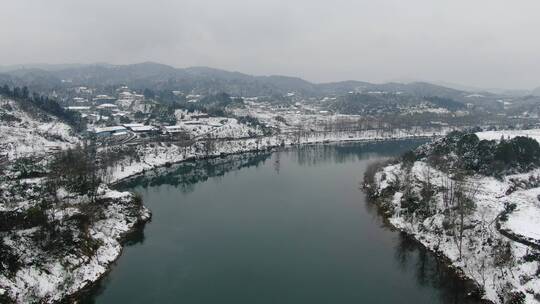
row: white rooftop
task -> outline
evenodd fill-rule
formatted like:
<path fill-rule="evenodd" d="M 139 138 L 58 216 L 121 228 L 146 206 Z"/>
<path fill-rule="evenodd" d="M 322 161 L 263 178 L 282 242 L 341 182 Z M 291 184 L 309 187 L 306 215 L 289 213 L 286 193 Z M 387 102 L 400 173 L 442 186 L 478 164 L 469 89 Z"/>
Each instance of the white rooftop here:
<path fill-rule="evenodd" d="M 96 107 L 98 108 L 116 108 L 117 106 L 118 105 L 107 103 L 103 104 L 100 105 Z"/>
<path fill-rule="evenodd" d="M 164 126 L 165 129 L 180 129 L 184 128 L 180 125 L 174 125 L 170 126 Z"/>
<path fill-rule="evenodd" d="M 144 125 L 143 126 L 131 127 L 130 126 L 130 130 L 134 131 L 135 132 L 140 132 L 151 131 L 155 130 L 155 127 L 153 126 L 147 125 L 149 126 Z"/>
<path fill-rule="evenodd" d="M 125 127 L 121 126 L 110 126 L 112 127 L 108 127 L 94 128 L 94 132 L 97 133 L 108 132 L 125 131 L 126 129 Z"/>
<path fill-rule="evenodd" d="M 70 110 L 88 110 L 91 108 L 87 106 L 68 106 L 67 109 Z"/>
<path fill-rule="evenodd" d="M 128 124 L 123 124 L 123 126 L 127 128 L 136 127 L 141 127 L 145 125 L 141 123 L 130 123 Z"/>

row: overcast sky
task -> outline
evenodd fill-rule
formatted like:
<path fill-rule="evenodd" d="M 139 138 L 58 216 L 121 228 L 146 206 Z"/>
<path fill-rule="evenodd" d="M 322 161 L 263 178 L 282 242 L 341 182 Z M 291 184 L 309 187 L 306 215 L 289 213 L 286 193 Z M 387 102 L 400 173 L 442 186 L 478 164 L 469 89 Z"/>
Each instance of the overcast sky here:
<path fill-rule="evenodd" d="M 417 80 L 442 81 L 491 88 L 531 88 L 540 86 L 540 1 L 532 0 L 271 0 L 4 0 L 0 10 L 0 65 L 31 63 L 86 63 L 105 62 L 119 64 L 154 61 L 179 67 L 206 66 L 260 75 L 279 74 L 302 77 L 317 82 L 352 79 L 376 82 L 395 80 Z"/>

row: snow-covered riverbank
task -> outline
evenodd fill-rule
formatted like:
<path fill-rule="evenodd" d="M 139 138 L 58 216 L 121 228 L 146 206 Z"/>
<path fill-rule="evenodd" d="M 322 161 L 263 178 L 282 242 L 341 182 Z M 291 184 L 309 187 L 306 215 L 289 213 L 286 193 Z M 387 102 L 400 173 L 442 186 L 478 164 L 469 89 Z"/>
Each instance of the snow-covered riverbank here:
<path fill-rule="evenodd" d="M 123 179 L 163 166 L 184 161 L 240 153 L 262 151 L 282 146 L 289 146 L 322 143 L 357 142 L 400 140 L 437 137 L 443 136 L 451 130 L 444 129 L 442 130 L 427 130 L 423 132 L 408 133 L 400 130 L 386 131 L 373 130 L 348 132 L 322 133 L 307 133 L 300 135 L 287 134 L 256 138 L 225 140 L 216 140 L 211 143 L 201 142 L 185 147 L 172 144 L 159 144 L 142 146 L 137 148 L 137 159 L 131 157 L 120 161 L 110 168 L 107 175 L 109 183 L 115 183 Z"/>
<path fill-rule="evenodd" d="M 0 216 L 2 220 L 0 232 L 0 303 L 49 303 L 61 301 L 89 287 L 107 272 L 111 264 L 120 256 L 124 239 L 136 229 L 150 219 L 150 211 L 143 206 L 139 198 L 128 192 L 119 192 L 102 185 L 94 199 L 68 192 L 64 188 L 57 191 L 56 200 L 48 198 L 43 202 L 44 181 L 40 178 L 14 180 L 3 183 L 2 196 L 9 197 L 9 204 L 0 204 Z"/>
<path fill-rule="evenodd" d="M 47 303 L 61 300 L 76 294 L 94 284 L 106 273 L 110 266 L 121 254 L 123 239 L 140 224 L 146 222 L 150 217 L 150 211 L 137 203 L 133 194 L 115 191 L 103 185 L 98 194 L 99 206 L 89 202 L 89 198 L 67 193 L 61 189 L 56 196 L 59 203 L 47 211 L 48 217 L 55 221 L 50 226 L 54 234 L 57 229 L 70 232 L 72 245 L 66 254 L 52 254 L 49 248 L 44 248 L 39 239 L 46 230 L 31 225 L 1 232 L 4 256 L 9 259 L 17 257 L 13 262 L 14 271 L 3 271 L 0 275 L 0 297 L 5 296 L 19 303 L 38 301 Z M 208 158 L 225 155 L 268 150 L 276 147 L 322 143 L 395 140 L 423 138 L 444 135 L 445 131 L 438 132 L 428 131 L 421 133 L 409 134 L 403 131 L 382 132 L 378 131 L 328 133 L 307 133 L 300 135 L 279 135 L 267 137 L 227 140 L 200 141 L 190 146 L 183 146 L 171 144 L 152 144 L 136 147 L 136 156 L 122 159 L 109 168 L 106 177 L 106 184 L 112 184 L 153 169 L 188 160 Z M 44 184 L 44 180 L 37 179 L 12 180 L 22 185 L 24 189 L 32 188 L 9 205 L 0 205 L 0 210 L 7 216 L 22 217 L 32 212 Z M 8 191 L 17 191 L 12 185 L 8 183 L 3 186 Z M 87 223 L 86 214 L 95 213 L 95 217 Z M 81 234 L 79 227 L 86 225 L 86 233 Z M 61 249 L 63 244 L 57 244 Z"/>
<path fill-rule="evenodd" d="M 390 224 L 396 228 L 412 236 L 429 249 L 447 258 L 450 264 L 468 278 L 473 279 L 484 292 L 483 298 L 496 303 L 536 303 L 540 298 L 540 231 L 540 168 L 525 173 L 511 174 L 498 178 L 476 174 L 457 180 L 455 175 L 449 174 L 435 168 L 425 159 L 421 157 L 413 162 L 402 161 L 384 165 L 366 177 L 366 186 L 372 198 L 385 213 Z M 500 139 L 501 135 L 479 133 L 480 138 L 486 137 Z M 432 157 L 428 152 L 426 158 Z"/>

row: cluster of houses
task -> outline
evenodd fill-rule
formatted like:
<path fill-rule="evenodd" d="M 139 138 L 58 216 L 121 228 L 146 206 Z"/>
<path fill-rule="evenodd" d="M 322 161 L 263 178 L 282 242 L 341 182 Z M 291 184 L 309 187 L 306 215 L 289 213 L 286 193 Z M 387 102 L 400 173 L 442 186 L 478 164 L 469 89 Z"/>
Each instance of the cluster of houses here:
<path fill-rule="evenodd" d="M 116 89 L 114 96 L 103 94 L 94 94 L 95 90 L 87 87 L 75 87 L 72 92 L 75 96 L 71 96 L 66 103 L 66 109 L 78 112 L 91 124 L 95 125 L 106 124 L 108 125 L 129 122 L 133 117 L 136 112 L 147 113 L 151 108 L 151 101 L 147 101 L 143 95 L 129 90 L 128 87 L 123 86 Z"/>
<path fill-rule="evenodd" d="M 125 135 L 130 134 L 134 134 L 142 136 L 152 136 L 165 135 L 173 137 L 180 139 L 189 139 L 190 137 L 189 133 L 185 131 L 183 127 L 178 125 L 166 126 L 161 126 L 145 125 L 141 123 L 130 123 L 115 126 L 101 127 L 97 127 L 90 130 L 89 131 L 99 137 L 105 137 Z"/>
<path fill-rule="evenodd" d="M 121 117 L 128 117 L 130 113 L 129 112 L 120 110 L 116 104 L 106 103 L 93 106 L 69 106 L 65 108 L 72 111 L 79 112 L 84 119 L 85 117 L 88 122 L 93 124 L 103 122 L 111 121 L 111 120 L 119 122 Z"/>

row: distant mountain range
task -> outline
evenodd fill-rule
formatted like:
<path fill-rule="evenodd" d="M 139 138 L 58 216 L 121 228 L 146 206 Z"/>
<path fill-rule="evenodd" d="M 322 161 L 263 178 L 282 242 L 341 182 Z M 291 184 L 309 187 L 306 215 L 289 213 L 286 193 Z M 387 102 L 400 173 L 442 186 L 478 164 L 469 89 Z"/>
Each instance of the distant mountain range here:
<path fill-rule="evenodd" d="M 313 83 L 296 77 L 276 76 L 255 76 L 205 67 L 175 68 L 167 65 L 150 62 L 136 64 L 126 65 L 94 64 L 90 65 L 76 64 L 54 65 L 43 64 L 0 67 L 0 84 L 19 85 L 25 85 L 34 90 L 46 91 L 68 87 L 76 85 L 100 87 L 119 85 L 125 85 L 137 89 L 149 88 L 155 90 L 179 90 L 187 93 L 204 94 L 212 94 L 223 92 L 233 95 L 246 96 L 281 95 L 292 91 L 307 97 L 318 97 L 332 95 L 342 95 L 351 92 L 384 92 L 395 93 L 399 92 L 416 96 L 436 96 L 463 101 L 471 93 L 466 90 L 423 82 L 374 84 L 360 81 L 347 81 L 328 83 Z M 530 92 L 540 95 L 540 88 Z M 493 93 L 485 92 L 483 94 L 488 95 Z"/>

